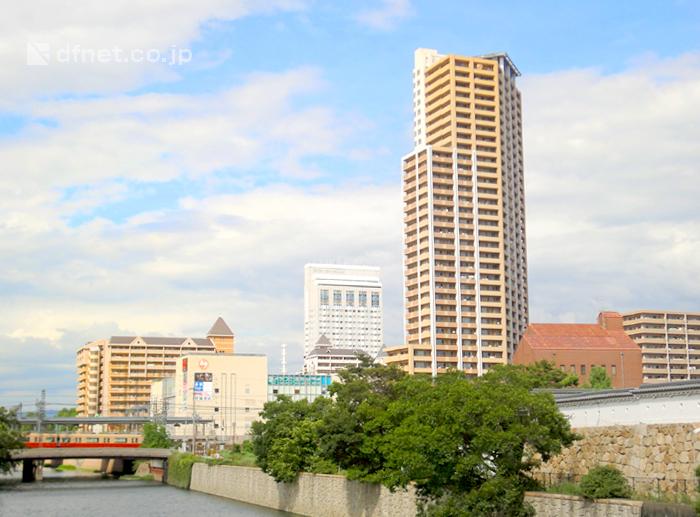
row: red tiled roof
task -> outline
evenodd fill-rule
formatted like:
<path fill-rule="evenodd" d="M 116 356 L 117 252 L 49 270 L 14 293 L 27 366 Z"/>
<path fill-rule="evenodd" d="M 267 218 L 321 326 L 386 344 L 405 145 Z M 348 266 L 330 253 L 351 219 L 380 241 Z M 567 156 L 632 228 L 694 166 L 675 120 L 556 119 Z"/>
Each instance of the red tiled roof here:
<path fill-rule="evenodd" d="M 632 349 L 639 350 L 638 346 L 624 331 L 612 330 L 607 330 L 597 324 L 530 324 L 522 339 L 528 342 L 532 349 L 574 349 L 578 350 L 587 348 L 592 349 Z"/>

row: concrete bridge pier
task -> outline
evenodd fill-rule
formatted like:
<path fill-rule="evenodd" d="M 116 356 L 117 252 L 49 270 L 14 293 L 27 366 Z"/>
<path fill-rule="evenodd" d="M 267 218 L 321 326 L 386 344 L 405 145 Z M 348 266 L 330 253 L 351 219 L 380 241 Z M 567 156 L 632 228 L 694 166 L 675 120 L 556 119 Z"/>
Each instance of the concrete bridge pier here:
<path fill-rule="evenodd" d="M 22 482 L 25 483 L 33 482 L 37 480 L 41 480 L 43 477 L 43 460 L 37 461 L 29 459 L 23 460 L 22 478 Z"/>
<path fill-rule="evenodd" d="M 127 458 L 120 459 L 114 459 L 111 471 L 111 474 L 115 477 L 119 477 L 123 475 L 129 475 L 133 473 L 134 469 L 134 460 Z"/>

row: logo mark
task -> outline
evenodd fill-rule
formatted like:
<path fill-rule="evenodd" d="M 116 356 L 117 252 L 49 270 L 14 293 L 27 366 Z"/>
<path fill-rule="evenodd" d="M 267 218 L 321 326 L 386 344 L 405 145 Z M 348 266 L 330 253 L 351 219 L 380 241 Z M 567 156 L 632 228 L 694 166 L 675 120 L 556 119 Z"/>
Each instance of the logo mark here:
<path fill-rule="evenodd" d="M 51 49 L 49 43 L 28 42 L 26 50 L 26 64 L 29 66 L 48 66 L 51 60 Z"/>

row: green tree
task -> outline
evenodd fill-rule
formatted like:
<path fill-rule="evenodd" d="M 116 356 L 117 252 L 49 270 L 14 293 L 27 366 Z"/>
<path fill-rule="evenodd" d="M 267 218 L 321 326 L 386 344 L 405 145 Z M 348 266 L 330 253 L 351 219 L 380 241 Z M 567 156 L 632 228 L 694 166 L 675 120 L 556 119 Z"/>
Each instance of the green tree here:
<path fill-rule="evenodd" d="M 337 471 L 335 465 L 321 457 L 318 445 L 323 414 L 332 402 L 326 398 L 318 398 L 311 404 L 307 400 L 295 401 L 286 396 L 280 396 L 275 400 L 266 403 L 261 414 L 263 420 L 254 422 L 252 426 L 252 448 L 256 458 L 257 465 L 279 482 L 290 482 L 295 480 L 299 472 L 333 473 Z"/>
<path fill-rule="evenodd" d="M 58 417 L 77 417 L 77 408 L 73 407 L 69 407 L 71 408 L 63 408 L 58 411 L 57 414 Z"/>
<path fill-rule="evenodd" d="M 562 388 L 576 386 L 578 385 L 578 378 L 576 374 L 565 372 L 556 367 L 555 363 L 547 360 L 543 360 L 525 365 L 498 365 L 490 369 L 486 375 L 492 382 L 504 382 L 513 383 L 532 388 Z"/>
<path fill-rule="evenodd" d="M 591 368 L 589 380 L 584 387 L 595 389 L 608 389 L 612 388 L 612 382 L 610 378 L 607 374 L 605 369 L 599 366 L 595 366 Z"/>
<path fill-rule="evenodd" d="M 323 472 L 345 471 L 349 478 L 370 482 L 379 482 L 393 490 L 415 483 L 425 514 L 440 516 L 532 515 L 523 501 L 524 491 L 533 484 L 528 474 L 541 460 L 546 460 L 576 439 L 566 419 L 558 410 L 551 393 L 532 391 L 533 387 L 561 383 L 565 378 L 556 369 L 544 364 L 531 368 L 507 366 L 495 369 L 481 378 L 471 379 L 457 371 L 435 378 L 420 375 L 410 376 L 395 368 L 372 364 L 367 359 L 361 366 L 340 372 L 341 382 L 331 385 L 332 398 L 319 398 L 312 404 L 283 397 L 266 404 L 262 416 L 264 420 L 253 424 L 253 446 L 259 466 L 279 481 L 293 481 L 300 471 Z"/>
<path fill-rule="evenodd" d="M 57 417 L 77 417 L 77 408 L 73 407 L 68 408 L 61 408 L 57 413 Z M 79 427 L 76 425 L 65 425 L 55 426 L 51 425 L 52 430 L 61 430 L 72 431 L 77 429 Z"/>
<path fill-rule="evenodd" d="M 413 481 L 428 515 L 529 515 L 531 511 L 523 507 L 523 491 L 532 484 L 527 473 L 538 464 L 540 458 L 545 461 L 575 440 L 567 420 L 558 410 L 551 395 L 546 393 L 533 393 L 527 385 L 496 381 L 493 377 L 470 380 L 459 372 L 440 376 L 436 381 L 412 377 L 402 380 L 400 389 L 407 395 L 389 406 L 385 418 L 394 424 L 381 440 L 380 452 L 384 458 L 383 468 L 369 477 L 391 488 L 404 487 Z"/>
<path fill-rule="evenodd" d="M 5 407 L 0 406 L 0 472 L 10 472 L 17 462 L 11 461 L 10 454 L 13 449 L 19 449 L 24 447 L 23 434 L 20 429 L 15 411 L 6 409 Z"/>
<path fill-rule="evenodd" d="M 398 390 L 398 381 L 406 377 L 406 373 L 395 367 L 389 367 L 373 363 L 369 357 L 363 357 L 360 366 L 348 368 L 339 372 L 340 381 L 332 384 L 329 390 L 334 401 L 325 414 L 320 435 L 320 444 L 322 455 L 332 461 L 345 471 L 350 479 L 367 479 L 373 473 L 382 468 L 383 458 L 379 450 L 379 438 L 385 434 L 393 424 L 386 419 L 386 413 L 388 406 L 402 395 Z"/>
<path fill-rule="evenodd" d="M 149 422 L 143 425 L 143 440 L 140 447 L 149 448 L 173 448 L 176 446 L 176 442 L 170 438 L 164 425 Z"/>

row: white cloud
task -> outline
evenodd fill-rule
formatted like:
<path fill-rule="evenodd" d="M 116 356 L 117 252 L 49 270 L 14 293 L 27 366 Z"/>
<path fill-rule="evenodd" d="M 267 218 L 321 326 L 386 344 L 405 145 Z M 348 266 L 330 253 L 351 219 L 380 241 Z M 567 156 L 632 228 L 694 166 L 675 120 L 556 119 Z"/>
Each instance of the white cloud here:
<path fill-rule="evenodd" d="M 293 102 L 322 88 L 324 84 L 316 70 L 306 68 L 279 74 L 256 74 L 244 84 L 218 93 L 201 95 L 147 94 L 136 96 L 113 96 L 90 100 L 59 100 L 36 103 L 29 114 L 35 122 L 20 134 L 0 143 L 0 159 L 6 172 L 0 179 L 0 191 L 5 191 L 8 198 L 21 199 L 20 207 L 26 206 L 27 196 L 37 196 L 36 203 L 44 204 L 51 190 L 115 181 L 165 182 L 179 177 L 198 178 L 223 170 L 243 171 L 254 165 L 257 170 L 270 169 L 282 174 L 299 175 L 303 158 L 344 152 L 348 131 L 338 121 L 335 113 L 319 104 L 295 109 Z M 53 121 L 51 128 L 43 124 L 45 120 Z M 72 205 L 63 204 L 64 211 Z"/>
<path fill-rule="evenodd" d="M 390 30 L 396 27 L 399 22 L 413 15 L 413 9 L 410 0 L 381 0 L 381 4 L 376 8 L 364 10 L 358 13 L 355 18 L 358 22 L 362 24 L 378 30 Z"/>
<path fill-rule="evenodd" d="M 673 59 L 644 59 L 618 73 L 606 74 L 594 69 L 567 71 L 523 78 L 524 119 L 531 306 L 533 321 L 559 320 L 574 315 L 578 321 L 592 321 L 601 309 L 630 310 L 640 308 L 699 310 L 700 293 L 700 220 L 696 206 L 700 193 L 700 86 L 700 54 L 689 54 Z"/>
<path fill-rule="evenodd" d="M 171 67 L 161 63 L 135 62 L 115 64 L 115 59 L 130 59 L 133 50 L 142 51 L 158 48 L 168 58 L 170 50 L 189 49 L 197 42 L 203 27 L 216 22 L 229 21 L 252 15 L 303 9 L 304 0 L 277 0 L 255 1 L 251 0 L 149 1 L 125 0 L 109 3 L 79 0 L 68 3 L 49 0 L 35 0 L 30 2 L 13 2 L 3 6 L 3 14 L 0 18 L 0 97 L 10 110 L 17 101 L 38 95 L 120 92 L 134 88 L 155 80 L 168 81 L 179 77 L 178 65 Z M 28 57 L 36 46 L 49 48 L 47 66 L 27 66 Z M 109 64 L 93 62 L 92 52 L 102 50 L 113 56 Z M 210 53 L 204 51 L 201 63 L 197 64 L 197 54 L 193 56 L 192 66 L 207 66 L 213 63 Z M 115 47 L 121 49 L 119 53 L 112 51 Z"/>
<path fill-rule="evenodd" d="M 279 344 L 289 343 L 290 368 L 300 367 L 303 333 L 303 263 L 314 260 L 336 260 L 380 265 L 383 272 L 389 329 L 387 339 L 394 344 L 400 339 L 401 293 L 401 200 L 394 186 L 362 186 L 346 185 L 310 192 L 282 185 L 240 193 L 183 200 L 181 208 L 144 214 L 120 224 L 100 220 L 76 229 L 59 223 L 13 243 L 12 253 L 1 252 L 3 267 L 0 284 L 9 290 L 0 302 L 0 363 L 16 361 L 21 349 L 32 347 L 43 351 L 41 357 L 72 364 L 75 350 L 85 341 L 117 333 L 203 335 L 217 315 L 223 315 L 236 334 L 238 351 L 269 353 L 273 370 L 278 367 Z M 72 382 L 75 377 L 71 366 L 62 373 Z"/>

